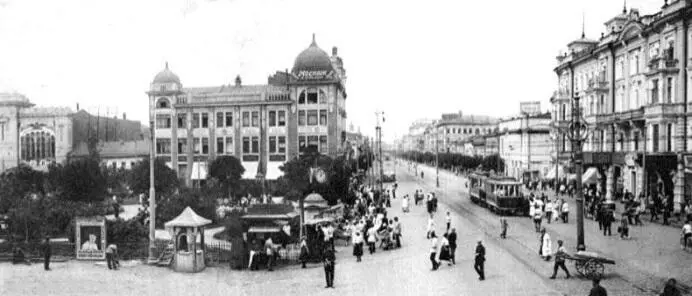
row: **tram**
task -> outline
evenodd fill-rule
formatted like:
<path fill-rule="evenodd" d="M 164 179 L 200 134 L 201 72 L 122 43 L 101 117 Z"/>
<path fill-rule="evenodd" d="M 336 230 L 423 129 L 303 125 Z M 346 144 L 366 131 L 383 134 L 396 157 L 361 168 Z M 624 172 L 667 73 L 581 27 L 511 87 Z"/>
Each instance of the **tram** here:
<path fill-rule="evenodd" d="M 528 215 L 528 201 L 523 195 L 521 191 L 522 183 L 510 177 L 492 175 L 485 173 L 474 173 L 469 176 L 469 195 L 472 202 L 488 208 L 493 212 L 503 215 L 507 214 L 524 215 Z"/>

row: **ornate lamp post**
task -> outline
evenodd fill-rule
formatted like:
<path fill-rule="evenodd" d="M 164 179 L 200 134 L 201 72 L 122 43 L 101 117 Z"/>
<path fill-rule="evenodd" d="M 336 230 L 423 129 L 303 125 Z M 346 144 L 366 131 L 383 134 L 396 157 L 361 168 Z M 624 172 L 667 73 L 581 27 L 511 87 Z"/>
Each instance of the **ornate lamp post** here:
<path fill-rule="evenodd" d="M 584 120 L 581 119 L 581 107 L 579 103 L 580 98 L 577 96 L 573 97 L 572 116 L 568 135 L 572 143 L 573 150 L 572 157 L 574 161 L 576 173 L 576 193 L 577 215 L 577 250 L 581 251 L 585 250 L 584 237 L 584 195 L 582 185 L 583 163 L 582 143 L 585 141 L 588 136 L 587 126 Z"/>

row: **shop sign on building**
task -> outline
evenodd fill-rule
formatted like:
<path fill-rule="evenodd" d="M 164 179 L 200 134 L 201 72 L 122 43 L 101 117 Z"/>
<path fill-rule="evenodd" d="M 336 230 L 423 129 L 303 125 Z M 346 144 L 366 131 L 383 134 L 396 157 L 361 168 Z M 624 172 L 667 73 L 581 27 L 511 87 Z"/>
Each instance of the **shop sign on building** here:
<path fill-rule="evenodd" d="M 524 115 L 533 115 L 540 114 L 541 111 L 540 106 L 540 101 L 534 101 L 532 102 L 520 102 L 520 113 Z"/>
<path fill-rule="evenodd" d="M 298 72 L 298 78 L 302 80 L 318 80 L 326 78 L 327 74 L 328 74 L 327 71 L 321 70 L 319 71 L 302 71 Z"/>

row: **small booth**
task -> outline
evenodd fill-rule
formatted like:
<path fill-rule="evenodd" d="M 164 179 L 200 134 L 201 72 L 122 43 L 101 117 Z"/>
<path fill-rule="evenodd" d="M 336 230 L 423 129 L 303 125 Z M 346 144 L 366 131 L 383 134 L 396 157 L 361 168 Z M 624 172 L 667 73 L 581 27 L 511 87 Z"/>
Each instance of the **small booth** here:
<path fill-rule="evenodd" d="M 320 194 L 316 193 L 311 193 L 305 197 L 304 201 L 304 205 L 305 219 L 307 221 L 311 219 L 318 218 L 321 213 L 325 210 L 330 208 L 327 202 Z"/>
<path fill-rule="evenodd" d="M 175 271 L 182 272 L 197 272 L 202 271 L 205 267 L 204 257 L 205 255 L 204 230 L 204 226 L 210 224 L 211 220 L 202 217 L 197 214 L 188 206 L 181 214 L 172 220 L 165 223 L 165 227 L 169 230 L 174 241 L 174 254 L 171 266 Z M 199 246 L 197 242 L 199 236 L 200 241 Z"/>

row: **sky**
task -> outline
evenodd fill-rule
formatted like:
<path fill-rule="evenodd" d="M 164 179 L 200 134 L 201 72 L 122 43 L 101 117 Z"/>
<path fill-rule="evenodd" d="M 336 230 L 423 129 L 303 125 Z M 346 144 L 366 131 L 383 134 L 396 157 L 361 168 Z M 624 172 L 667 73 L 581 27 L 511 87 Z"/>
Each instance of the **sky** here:
<path fill-rule="evenodd" d="M 80 107 L 94 113 L 123 116 L 148 124 L 148 98 L 145 92 L 153 78 L 168 62 L 171 70 L 179 76 L 184 87 L 211 86 L 232 83 L 236 75 L 241 75 L 244 84 L 266 84 L 269 75 L 292 67 L 296 56 L 310 44 L 313 32 L 319 46 L 328 53 L 337 45 L 347 72 L 347 120 L 367 135 L 374 135 L 375 112 L 384 111 L 383 136 L 386 141 L 402 136 L 412 121 L 421 118 L 439 118 L 441 113 L 457 112 L 504 117 L 518 114 L 520 101 L 540 101 L 544 110 L 548 109 L 549 99 L 556 87 L 555 58 L 569 42 L 581 36 L 583 19 L 586 36 L 596 40 L 604 30 L 603 23 L 621 12 L 624 4 L 622 0 L 425 0 L 117 0 L 0 0 L 0 90 L 21 92 L 38 106 L 67 106 L 75 110 L 78 102 Z M 639 9 L 641 14 L 655 13 L 663 4 L 663 0 L 629 0 L 626 7 Z"/>

